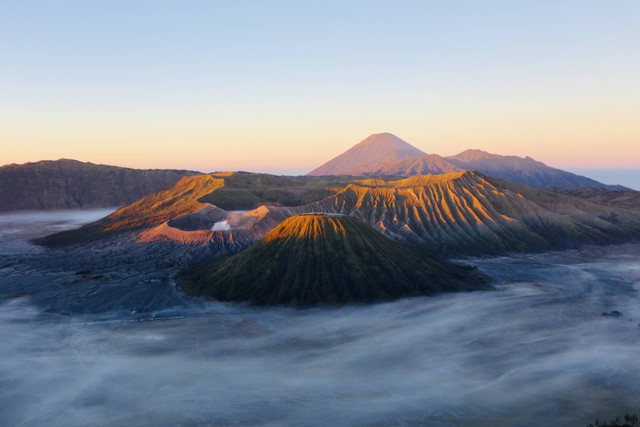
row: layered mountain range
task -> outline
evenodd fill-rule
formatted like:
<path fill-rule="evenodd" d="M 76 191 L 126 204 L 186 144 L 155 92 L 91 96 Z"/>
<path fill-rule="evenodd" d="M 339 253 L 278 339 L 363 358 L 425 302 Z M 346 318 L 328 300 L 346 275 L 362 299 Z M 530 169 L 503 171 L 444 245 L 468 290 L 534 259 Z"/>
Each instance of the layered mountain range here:
<path fill-rule="evenodd" d="M 539 188 L 559 188 L 569 190 L 586 187 L 613 189 L 623 189 L 624 187 L 607 185 L 592 179 L 548 166 L 529 157 L 503 156 L 489 153 L 479 150 L 468 150 L 453 156 L 443 157 L 436 154 L 427 154 L 394 135 L 388 133 L 372 134 L 353 147 L 309 173 L 312 176 L 342 175 L 361 176 L 408 176 L 457 172 L 464 170 L 474 170 L 492 177 L 515 181 Z"/>
<path fill-rule="evenodd" d="M 62 209 L 109 207 L 123 206 L 144 196 L 172 186 L 184 176 L 193 176 L 201 173 L 187 170 L 141 170 L 61 159 L 54 161 L 43 161 L 19 165 L 13 164 L 0 166 L 0 211 Z M 455 156 L 443 157 L 436 154 L 427 154 L 392 134 L 382 133 L 372 135 L 337 157 L 310 172 L 309 177 L 326 176 L 330 182 L 343 181 L 348 177 L 403 177 L 431 174 L 441 174 L 471 170 L 478 171 L 489 176 L 523 183 L 538 188 L 557 188 L 569 191 L 590 188 L 628 190 L 621 186 L 607 185 L 588 178 L 550 167 L 529 157 L 503 156 L 492 154 L 479 150 L 468 150 Z M 242 204 L 250 200 L 257 205 L 261 202 L 274 202 L 287 205 L 299 205 L 330 194 L 320 184 L 315 193 L 308 191 L 301 192 L 281 191 L 274 182 L 266 182 L 254 191 L 243 189 L 240 193 L 226 188 L 216 194 L 212 203 L 228 209 L 234 209 L 234 204 Z M 313 182 L 298 176 L 294 186 Z"/>
<path fill-rule="evenodd" d="M 318 197 L 317 201 L 291 206 L 270 202 L 257 206 L 252 198 L 233 197 L 233 210 L 224 209 L 214 203 L 216 193 L 225 191 L 237 195 L 254 188 L 250 183 L 259 181 L 276 182 L 281 191 L 289 178 L 247 173 L 202 175 L 184 178 L 172 188 L 145 197 L 116 211 L 104 219 L 75 230 L 58 233 L 40 240 L 42 244 L 53 246 L 83 242 L 128 232 L 139 242 L 166 241 L 182 244 L 209 245 L 216 254 L 234 253 L 258 240 L 289 216 L 307 213 L 339 214 L 358 218 L 388 237 L 433 251 L 449 253 L 495 253 L 546 249 L 572 246 L 579 243 L 602 243 L 629 240 L 640 236 L 640 218 L 635 210 L 582 199 L 556 191 L 537 189 L 526 185 L 488 177 L 477 172 L 466 171 L 447 174 L 418 176 L 399 180 L 365 179 L 340 182 L 311 178 L 302 184 L 291 177 L 290 192 L 296 192 L 302 200 L 306 191 Z M 332 194 L 322 198 L 324 191 Z"/>
<path fill-rule="evenodd" d="M 65 159 L 54 161 L 43 161 L 21 165 L 11 164 L 0 167 L 0 211 L 63 209 L 107 207 L 116 207 L 130 203 L 146 195 L 174 185 L 185 175 L 193 175 L 197 172 L 181 170 L 143 170 L 87 163 Z"/>
<path fill-rule="evenodd" d="M 304 178 L 240 172 L 186 175 L 173 186 L 145 196 L 94 223 L 41 238 L 35 242 L 47 246 L 82 244 L 100 239 L 120 245 L 167 245 L 184 253 L 204 248 L 214 259 L 186 270 L 177 277 L 185 290 L 196 295 L 231 301 L 248 301 L 258 304 L 301 304 L 363 302 L 448 291 L 486 288 L 479 275 L 444 261 L 444 257 L 471 254 L 486 254 L 566 248 L 582 244 L 614 243 L 640 239 L 640 221 L 637 192 L 626 190 L 611 191 L 603 184 L 546 166 L 529 158 L 505 157 L 472 150 L 447 158 L 424 153 L 391 134 L 373 135 Z M 491 175 L 467 168 L 490 170 Z"/>

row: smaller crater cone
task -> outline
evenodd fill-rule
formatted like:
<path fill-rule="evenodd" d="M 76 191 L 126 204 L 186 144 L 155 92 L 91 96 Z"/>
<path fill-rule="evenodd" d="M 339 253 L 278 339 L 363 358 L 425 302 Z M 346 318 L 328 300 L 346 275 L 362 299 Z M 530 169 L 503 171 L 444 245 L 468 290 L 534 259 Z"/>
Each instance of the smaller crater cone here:
<path fill-rule="evenodd" d="M 342 304 L 352 302 L 372 302 L 408 296 L 429 295 L 443 292 L 486 288 L 483 278 L 471 269 L 426 258 L 406 247 L 384 236 L 359 220 L 345 216 L 311 214 L 290 217 L 245 251 L 226 259 L 211 261 L 181 272 L 177 277 L 178 282 L 186 292 L 225 301 L 248 301 L 258 305 L 284 304 L 289 305 Z"/>

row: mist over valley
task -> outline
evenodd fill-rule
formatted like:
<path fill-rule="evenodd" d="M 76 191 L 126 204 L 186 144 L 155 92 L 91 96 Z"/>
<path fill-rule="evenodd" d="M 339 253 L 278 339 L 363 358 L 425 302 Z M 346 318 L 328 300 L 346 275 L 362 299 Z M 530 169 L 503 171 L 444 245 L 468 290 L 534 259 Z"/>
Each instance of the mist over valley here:
<path fill-rule="evenodd" d="M 177 267 L 159 264 L 167 255 L 146 246 L 135 252 L 126 245 L 94 245 L 88 254 L 85 246 L 43 250 L 23 241 L 32 235 L 34 224 L 44 233 L 102 216 L 104 211 L 69 212 L 48 224 L 40 213 L 1 217 L 3 232 L 0 256 L 0 337 L 2 341 L 0 375 L 3 384 L 0 408 L 4 422 L 14 425 L 95 426 L 123 425 L 150 426 L 253 424 L 266 425 L 389 424 L 475 426 L 507 425 L 538 426 L 548 423 L 579 426 L 639 407 L 640 378 L 637 372 L 639 323 L 640 246 L 633 244 L 485 258 L 465 258 L 457 262 L 474 265 L 490 277 L 495 290 L 409 298 L 386 303 L 302 309 L 221 303 L 189 297 L 175 287 L 172 277 Z"/>

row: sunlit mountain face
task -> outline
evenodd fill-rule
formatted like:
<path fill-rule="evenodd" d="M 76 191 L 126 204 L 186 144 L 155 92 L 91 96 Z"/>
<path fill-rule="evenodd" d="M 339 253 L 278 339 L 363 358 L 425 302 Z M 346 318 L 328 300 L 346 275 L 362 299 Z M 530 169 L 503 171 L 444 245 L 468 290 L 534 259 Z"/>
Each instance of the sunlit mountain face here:
<path fill-rule="evenodd" d="M 187 174 L 171 185 L 113 211 L 10 213 L 0 216 L 0 326 L 9 390 L 0 411 L 14 425 L 44 419 L 51 425 L 157 425 L 258 423 L 291 424 L 391 423 L 493 426 L 497 423 L 537 427 L 551 421 L 569 426 L 629 411 L 640 404 L 633 366 L 638 347 L 630 344 L 637 329 L 636 278 L 640 222 L 637 192 L 600 186 L 543 188 L 461 167 L 490 161 L 495 170 L 521 170 L 519 177 L 557 180 L 568 177 L 530 159 L 511 159 L 471 150 L 449 159 L 417 151 L 388 133 L 367 139 L 358 148 L 373 166 L 380 150 L 398 167 L 393 177 L 383 171 L 353 175 L 282 176 L 245 172 Z M 522 412 L 523 404 L 545 409 Z M 49 404 L 34 404 L 34 395 Z M 42 376 L 52 381 L 42 388 Z M 121 384 L 128 384 L 124 401 Z"/>
<path fill-rule="evenodd" d="M 502 156 L 475 149 L 466 150 L 458 155 L 443 157 L 436 154 L 427 154 L 389 132 L 372 135 L 345 152 L 310 172 L 311 176 L 335 175 L 406 176 L 449 173 L 467 170 L 474 170 L 495 178 L 505 179 L 526 184 L 538 188 L 559 188 L 570 190 L 586 187 L 616 189 L 624 189 L 624 187 L 603 184 L 592 179 L 548 166 L 529 157 Z"/>
<path fill-rule="evenodd" d="M 465 171 L 447 174 L 419 176 L 393 180 L 351 178 L 299 177 L 276 177 L 267 175 L 243 173 L 186 177 L 172 188 L 153 194 L 122 208 L 105 218 L 76 230 L 65 231 L 39 240 L 41 244 L 57 246 L 94 240 L 126 233 L 130 241 L 145 242 L 169 242 L 191 245 L 203 245 L 219 255 L 233 253 L 255 242 L 288 217 L 298 214 L 319 212 L 345 215 L 357 218 L 390 238 L 431 251 L 450 254 L 477 253 L 491 254 L 570 247 L 580 243 L 603 243 L 625 241 L 638 236 L 639 220 L 632 206 L 617 207 L 597 199 L 589 200 L 553 190 L 540 190 L 521 184 L 493 179 L 477 172 Z M 231 207 L 235 210 L 226 210 L 219 206 Z"/>
<path fill-rule="evenodd" d="M 640 427 L 640 107 L 640 1 L 339 1 L 0 1 L 0 427 L 289 427 L 421 427 Z"/>
<path fill-rule="evenodd" d="M 485 278 L 467 268 L 431 259 L 384 236 L 360 220 L 345 215 L 327 214 L 305 214 L 290 217 L 277 226 L 251 247 L 237 255 L 223 261 L 216 260 L 181 273 L 177 279 L 184 289 L 193 294 L 225 301 L 249 301 L 256 304 L 283 304 L 304 305 L 383 301 L 407 296 L 428 295 L 453 291 L 487 289 Z"/>

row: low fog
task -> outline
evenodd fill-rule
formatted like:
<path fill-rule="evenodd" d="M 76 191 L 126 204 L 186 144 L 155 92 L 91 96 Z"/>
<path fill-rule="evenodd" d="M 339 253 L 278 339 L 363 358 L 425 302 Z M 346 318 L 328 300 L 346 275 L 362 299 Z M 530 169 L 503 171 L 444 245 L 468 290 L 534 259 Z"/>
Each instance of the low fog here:
<path fill-rule="evenodd" d="M 166 307 L 142 315 L 120 311 L 65 315 L 52 313 L 28 295 L 5 297 L 0 307 L 0 417 L 6 425 L 39 426 L 70 426 L 347 425 L 538 426 L 542 425 L 583 426 L 596 419 L 611 418 L 640 407 L 640 309 L 637 292 L 640 288 L 640 246 L 625 246 L 507 257 L 465 260 L 490 275 L 497 290 L 409 299 L 376 305 L 309 309 L 263 308 L 201 301 L 184 297 Z M 21 280 L 19 271 L 3 269 L 4 279 Z"/>
<path fill-rule="evenodd" d="M 0 214 L 0 254 L 9 254 L 26 250 L 38 249 L 26 243 L 29 239 L 64 230 L 78 227 L 84 224 L 101 218 L 113 212 L 116 208 L 107 208 L 103 209 L 87 209 L 47 211 L 20 211 Z"/>

